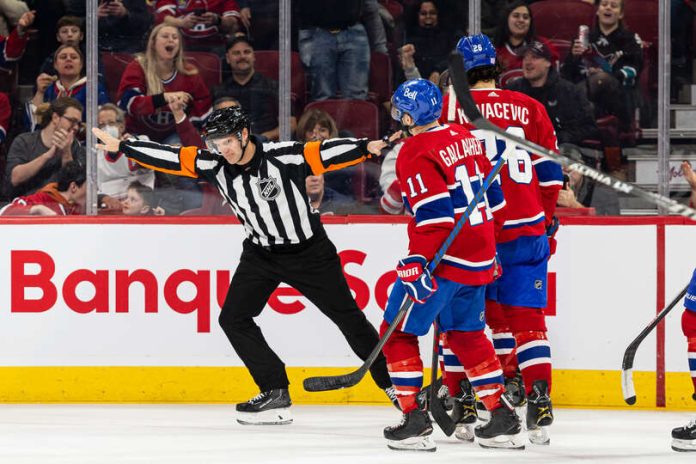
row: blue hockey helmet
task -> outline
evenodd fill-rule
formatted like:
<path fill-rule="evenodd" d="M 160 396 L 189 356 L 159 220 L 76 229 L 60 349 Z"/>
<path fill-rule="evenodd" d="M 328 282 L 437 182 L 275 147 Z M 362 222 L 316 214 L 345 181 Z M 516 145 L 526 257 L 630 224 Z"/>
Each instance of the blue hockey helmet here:
<path fill-rule="evenodd" d="M 462 37 L 457 44 L 456 49 L 463 56 L 464 62 L 464 66 L 466 71 L 477 68 L 487 66 L 495 66 L 496 62 L 496 52 L 495 48 L 488 37 L 483 34 Z"/>
<path fill-rule="evenodd" d="M 421 126 L 437 120 L 440 116 L 442 111 L 442 95 L 438 87 L 427 79 L 412 79 L 401 84 L 394 93 L 391 100 L 392 108 L 391 115 L 394 120 L 401 122 L 403 114 L 409 114 L 413 120 L 413 126 Z"/>

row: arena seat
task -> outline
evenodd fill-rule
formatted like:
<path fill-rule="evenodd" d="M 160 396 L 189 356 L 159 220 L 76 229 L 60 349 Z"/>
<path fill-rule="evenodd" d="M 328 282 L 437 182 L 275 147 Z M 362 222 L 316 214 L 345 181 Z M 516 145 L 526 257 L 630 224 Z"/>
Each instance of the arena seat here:
<path fill-rule="evenodd" d="M 291 52 L 291 98 L 294 104 L 295 114 L 299 117 L 303 110 L 306 99 L 306 85 L 304 68 L 300 59 L 299 53 L 295 52 Z M 278 82 L 279 52 L 275 50 L 255 50 L 255 70 L 263 75 L 272 79 Z"/>
<path fill-rule="evenodd" d="M 208 52 L 188 51 L 186 53 L 186 63 L 194 66 L 198 69 L 201 76 L 206 85 L 211 92 L 213 88 L 222 82 L 222 78 L 221 63 L 219 58 L 216 54 Z"/>
<path fill-rule="evenodd" d="M 626 7 L 624 11 L 624 24 L 627 29 L 638 34 L 643 42 L 645 42 L 649 45 L 656 45 L 659 35 L 658 24 L 659 6 L 659 2 L 652 0 L 631 0 Z"/>
<path fill-rule="evenodd" d="M 591 27 L 594 23 L 595 14 L 595 10 L 594 6 L 580 0 L 545 0 L 530 4 L 530 8 L 534 21 L 536 34 L 551 39 L 560 39 L 572 42 L 578 35 L 578 30 L 580 25 L 586 25 Z"/>

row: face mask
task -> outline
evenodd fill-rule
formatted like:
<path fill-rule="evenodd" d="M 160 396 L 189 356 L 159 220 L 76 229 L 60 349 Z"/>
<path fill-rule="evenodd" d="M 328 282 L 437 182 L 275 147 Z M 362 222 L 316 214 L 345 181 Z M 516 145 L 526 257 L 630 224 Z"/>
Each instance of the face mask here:
<path fill-rule="evenodd" d="M 106 132 L 113 137 L 118 138 L 120 137 L 119 129 L 117 126 L 113 125 L 109 124 L 111 125 L 107 125 L 102 129 Z"/>

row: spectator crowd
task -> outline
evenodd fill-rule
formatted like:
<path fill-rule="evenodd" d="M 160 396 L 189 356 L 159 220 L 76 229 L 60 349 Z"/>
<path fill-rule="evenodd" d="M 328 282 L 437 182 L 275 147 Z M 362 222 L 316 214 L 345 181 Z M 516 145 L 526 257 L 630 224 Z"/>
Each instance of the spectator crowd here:
<path fill-rule="evenodd" d="M 214 108 L 241 106 L 249 114 L 252 131 L 269 141 L 279 141 L 280 133 L 278 66 L 279 0 L 98 0 L 98 126 L 118 138 L 150 140 L 170 144 L 203 146 L 198 130 Z M 628 175 L 624 148 L 634 145 L 648 117 L 644 113 L 655 107 L 656 90 L 649 84 L 655 68 L 657 17 L 648 25 L 633 19 L 645 0 L 574 0 L 574 14 L 587 13 L 584 19 L 568 16 L 555 25 L 547 20 L 554 0 L 481 0 L 481 27 L 496 46 L 501 87 L 525 93 L 543 103 L 554 125 L 560 147 L 576 159 L 620 176 Z M 308 141 L 339 137 L 380 137 L 396 129 L 389 117 L 391 91 L 404 80 L 420 77 L 438 84 L 444 93 L 451 91 L 446 73 L 448 56 L 459 38 L 468 32 L 468 3 L 458 0 L 296 0 L 292 2 L 291 59 L 291 117 L 288 123 L 295 140 Z M 0 166 L 3 177 L 0 215 L 85 214 L 85 163 L 90 150 L 85 150 L 86 91 L 85 2 L 72 0 L 15 0 L 0 2 Z M 172 176 L 135 164 L 119 153 L 97 153 L 99 208 L 101 214 L 147 215 L 176 214 L 230 214 L 210 187 L 195 180 Z M 306 187 L 311 206 L 323 214 L 404 214 L 400 189 L 392 170 L 400 148 L 398 144 L 382 157 L 335 173 L 307 177 Z M 691 81 L 693 3 L 672 1 L 674 88 Z M 598 214 L 619 214 L 618 200 L 614 193 L 570 173 L 558 205 L 570 209 L 591 209 Z M 685 165 L 684 176 L 695 189 L 694 173 Z M 570 33 L 559 23 L 573 23 Z"/>

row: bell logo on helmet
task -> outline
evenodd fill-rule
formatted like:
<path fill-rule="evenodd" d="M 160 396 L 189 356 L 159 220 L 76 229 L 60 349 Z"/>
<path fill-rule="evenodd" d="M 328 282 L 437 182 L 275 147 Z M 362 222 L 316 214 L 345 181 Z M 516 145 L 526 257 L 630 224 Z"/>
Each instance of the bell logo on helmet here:
<path fill-rule="evenodd" d="M 407 88 L 405 88 L 404 91 L 404 96 L 412 100 L 415 100 L 418 94 L 418 92 L 414 90 L 410 90 Z"/>

